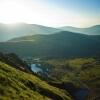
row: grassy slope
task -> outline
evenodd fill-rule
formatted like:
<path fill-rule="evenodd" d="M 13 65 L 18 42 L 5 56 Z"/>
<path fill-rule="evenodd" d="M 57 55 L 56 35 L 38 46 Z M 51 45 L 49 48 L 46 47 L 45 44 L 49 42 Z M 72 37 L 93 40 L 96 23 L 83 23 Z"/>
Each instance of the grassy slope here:
<path fill-rule="evenodd" d="M 87 35 L 63 31 L 58 33 L 50 35 L 38 35 L 28 36 L 17 38 L 7 42 L 1 43 L 0 44 L 0 51 L 2 52 L 6 52 L 10 53 L 12 52 L 17 54 L 21 56 L 27 57 L 31 56 L 30 57 L 60 57 L 58 58 L 65 57 L 69 58 L 76 57 L 82 57 L 99 56 L 100 54 L 100 46 L 99 48 L 100 42 L 96 40 L 99 40 L 97 39 L 92 39 L 94 38 Z"/>
<path fill-rule="evenodd" d="M 67 95 L 70 95 L 68 94 L 66 95 L 66 92 L 65 91 L 54 87 L 49 85 L 45 82 L 36 77 L 36 76 L 29 74 L 26 73 L 18 70 L 4 63 L 0 62 L 0 100 L 21 100 L 19 99 L 26 100 L 50 100 L 50 99 L 55 97 L 59 99 L 56 100 L 71 100 L 69 96 L 67 96 Z M 44 93 L 44 97 L 43 95 Z"/>
<path fill-rule="evenodd" d="M 60 79 L 60 81 L 69 81 L 78 80 L 76 79 L 86 82 L 87 85 L 91 88 L 97 88 L 97 86 L 100 90 L 99 86 L 100 84 L 100 59 L 90 58 L 77 58 L 75 59 L 69 59 L 71 60 L 62 59 L 64 60 L 60 59 L 54 59 L 46 61 L 46 63 L 48 63 L 54 67 L 53 69 L 55 74 L 54 73 L 55 77 L 58 77 L 56 78 Z"/>

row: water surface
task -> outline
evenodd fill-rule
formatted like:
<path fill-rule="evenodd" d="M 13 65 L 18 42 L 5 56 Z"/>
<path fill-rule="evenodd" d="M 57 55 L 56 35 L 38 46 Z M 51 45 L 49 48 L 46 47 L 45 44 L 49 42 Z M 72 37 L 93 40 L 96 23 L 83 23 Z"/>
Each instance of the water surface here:
<path fill-rule="evenodd" d="M 42 72 L 42 69 L 36 66 L 38 65 L 35 64 L 31 64 L 31 70 L 36 73 L 38 72 Z"/>

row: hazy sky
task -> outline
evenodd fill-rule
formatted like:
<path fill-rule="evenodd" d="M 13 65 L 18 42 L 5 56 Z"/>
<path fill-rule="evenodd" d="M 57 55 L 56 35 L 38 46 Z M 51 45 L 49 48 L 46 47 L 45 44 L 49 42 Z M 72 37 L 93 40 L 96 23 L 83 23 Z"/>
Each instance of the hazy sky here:
<path fill-rule="evenodd" d="M 96 24 L 100 24 L 100 0 L 0 0 L 0 23 L 10 23 L 23 22 L 27 23 L 38 24 L 48 26 L 58 27 L 61 26 L 69 26 L 84 27 L 91 26 Z"/>

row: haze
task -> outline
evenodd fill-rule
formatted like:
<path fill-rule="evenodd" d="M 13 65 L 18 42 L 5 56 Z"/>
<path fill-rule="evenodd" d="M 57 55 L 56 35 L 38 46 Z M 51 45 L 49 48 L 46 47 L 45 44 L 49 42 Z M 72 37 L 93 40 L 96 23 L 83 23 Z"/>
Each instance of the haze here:
<path fill-rule="evenodd" d="M 38 24 L 42 25 L 55 27 L 66 26 L 83 27 L 91 26 L 93 25 L 100 24 L 100 0 L 0 0 L 0 23 L 6 23 L 4 24 L 15 23 L 22 22 L 32 24 Z"/>

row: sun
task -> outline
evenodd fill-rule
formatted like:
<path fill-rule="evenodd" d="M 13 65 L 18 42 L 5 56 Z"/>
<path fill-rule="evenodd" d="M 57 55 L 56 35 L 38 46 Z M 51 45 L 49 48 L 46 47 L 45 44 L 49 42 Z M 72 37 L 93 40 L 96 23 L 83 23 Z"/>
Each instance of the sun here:
<path fill-rule="evenodd" d="M 31 13 L 29 9 L 27 9 L 29 8 L 24 5 L 16 2 L 6 2 L 4 3 L 0 6 L 0 18 L 1 22 L 8 24 L 13 23 L 23 22 L 28 19 L 29 19 L 29 18 L 31 15 Z"/>

